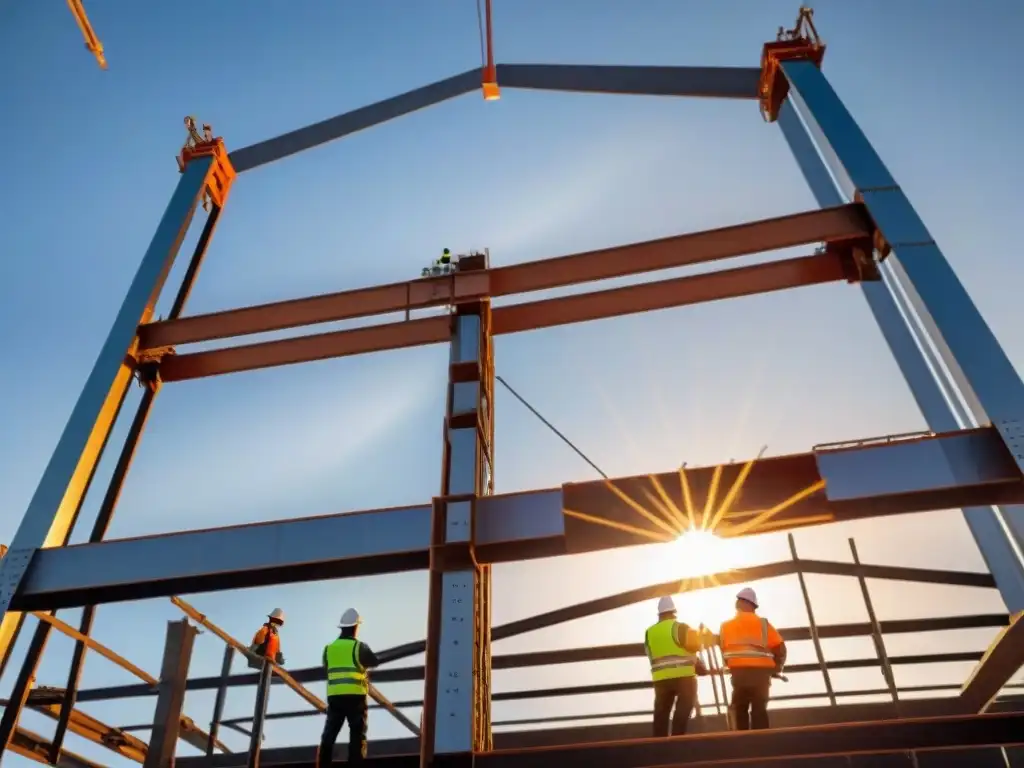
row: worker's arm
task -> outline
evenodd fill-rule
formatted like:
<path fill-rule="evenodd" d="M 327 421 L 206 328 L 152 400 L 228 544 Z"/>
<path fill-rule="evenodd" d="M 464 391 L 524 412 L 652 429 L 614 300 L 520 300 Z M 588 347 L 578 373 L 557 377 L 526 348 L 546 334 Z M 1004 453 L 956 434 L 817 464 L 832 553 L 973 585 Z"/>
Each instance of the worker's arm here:
<path fill-rule="evenodd" d="M 322 659 L 322 664 L 326 672 L 328 668 L 328 656 L 327 647 L 325 647 L 323 652 Z"/>
<path fill-rule="evenodd" d="M 785 664 L 787 657 L 787 650 L 785 642 L 778 631 L 769 623 L 768 626 L 768 647 L 775 659 L 777 671 L 781 672 Z"/>
<path fill-rule="evenodd" d="M 684 623 L 676 622 L 673 628 L 673 637 L 677 645 L 692 653 L 698 653 L 701 649 L 701 637 L 699 633 Z"/>
<path fill-rule="evenodd" d="M 380 666 L 380 661 L 377 656 L 366 643 L 360 642 L 358 648 L 359 664 L 365 669 L 371 669 Z"/>

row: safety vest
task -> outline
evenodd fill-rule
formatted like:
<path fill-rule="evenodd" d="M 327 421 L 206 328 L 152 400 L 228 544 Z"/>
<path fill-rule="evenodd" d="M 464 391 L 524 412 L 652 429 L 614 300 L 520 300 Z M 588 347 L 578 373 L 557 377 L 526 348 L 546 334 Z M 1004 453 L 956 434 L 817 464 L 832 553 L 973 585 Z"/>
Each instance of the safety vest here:
<path fill-rule="evenodd" d="M 451 258 L 451 254 L 442 254 L 439 260 L 439 264 L 446 264 L 450 262 Z"/>
<path fill-rule="evenodd" d="M 651 668 L 652 677 L 654 681 L 691 677 L 696 674 L 696 657 L 688 651 L 677 644 L 674 635 L 674 629 L 677 623 L 674 619 L 666 619 L 648 628 L 645 637 L 645 647 Z M 685 633 L 689 630 L 685 624 L 679 624 L 681 631 Z"/>
<path fill-rule="evenodd" d="M 269 625 L 263 625 L 257 632 L 253 639 L 252 645 L 258 655 L 275 660 L 280 649 L 280 639 L 276 629 Z"/>
<path fill-rule="evenodd" d="M 723 659 L 729 668 L 775 668 L 776 660 L 769 648 L 769 624 L 767 620 L 750 613 L 741 613 L 731 620 L 723 624 L 720 629 L 720 641 Z"/>
<path fill-rule="evenodd" d="M 353 638 L 339 638 L 326 647 L 327 671 L 327 697 L 341 695 L 368 695 L 368 679 L 365 670 L 359 662 L 358 657 L 359 642 Z"/>

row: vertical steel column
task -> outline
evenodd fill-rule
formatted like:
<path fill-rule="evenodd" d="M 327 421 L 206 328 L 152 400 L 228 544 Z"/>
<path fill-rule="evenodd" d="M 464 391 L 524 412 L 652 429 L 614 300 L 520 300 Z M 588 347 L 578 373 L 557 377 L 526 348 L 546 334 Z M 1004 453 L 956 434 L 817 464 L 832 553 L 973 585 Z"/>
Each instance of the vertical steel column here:
<path fill-rule="evenodd" d="M 0 626 L 0 658 L 6 659 L 24 614 L 7 610 L 37 549 L 61 545 L 69 533 L 90 477 L 95 470 L 102 446 L 108 438 L 119 408 L 133 375 L 133 367 L 129 358 L 135 345 L 137 327 L 150 319 L 159 295 L 205 186 L 214 161 L 212 157 L 199 157 L 186 167 L 132 283 L 94 366 L 10 546 L 9 554 L 0 561 L 0 611 L 4 612 Z"/>
<path fill-rule="evenodd" d="M 789 94 L 842 189 L 863 202 L 887 244 L 894 250 L 887 260 L 891 277 L 918 317 L 925 336 L 945 368 L 976 423 L 991 422 L 1024 473 L 1024 383 L 915 209 L 821 72 L 809 61 L 791 60 L 779 65 L 790 85 Z M 1024 547 L 1024 507 L 1009 507 L 1003 510 L 1005 521 L 1020 545 Z"/>
<path fill-rule="evenodd" d="M 930 429 L 937 432 L 953 431 L 967 425 L 966 416 L 959 411 L 955 393 L 946 391 L 926 344 L 921 340 L 901 310 L 899 297 L 886 281 L 866 281 L 859 284 L 871 311 Z M 964 517 L 1010 612 L 1024 610 L 1024 570 L 1001 522 L 1008 519 L 1006 508 L 976 507 L 963 509 Z M 803 174 L 819 204 L 823 207 L 839 205 L 849 200 L 825 159 L 826 150 L 820 151 L 795 102 L 795 96 L 783 103 L 779 114 L 778 123 Z"/>
<path fill-rule="evenodd" d="M 159 379 L 145 381 L 145 388 L 103 499 L 89 538 L 90 544 L 102 541 L 109 529 L 124 484 L 159 388 Z M 76 703 L 77 693 L 86 651 L 84 643 L 76 641 L 71 661 L 63 700 L 49 754 L 51 763 L 58 762 L 72 711 Z M 196 280 L 222 209 L 214 204 L 209 214 L 197 242 L 167 319 L 172 320 L 180 317 Z M 84 636 L 89 636 L 95 619 L 96 606 L 88 605 L 83 608 L 79 629 Z M 215 736 L 209 743 L 214 744 Z"/>
<path fill-rule="evenodd" d="M 207 756 L 212 756 L 215 750 L 217 739 L 225 705 L 228 688 L 228 682 L 235 651 L 231 644 L 226 644 L 220 679 L 216 695 L 206 751 Z"/>
<path fill-rule="evenodd" d="M 792 559 L 797 565 L 797 574 L 805 607 L 808 617 L 810 634 L 818 662 L 824 681 L 828 698 L 831 706 L 837 706 L 837 700 L 826 661 L 824 656 L 805 576 L 800 565 L 800 559 L 798 555 L 794 537 L 792 533 L 787 536 Z"/>
<path fill-rule="evenodd" d="M 259 768 L 261 750 L 269 696 L 273 674 L 273 668 L 267 659 L 264 659 L 261 669 L 256 695 L 253 718 L 251 727 L 249 751 L 247 761 L 247 768 Z"/>
<path fill-rule="evenodd" d="M 479 567 L 472 557 L 474 501 L 492 488 L 490 443 L 493 427 L 493 371 L 490 334 L 490 306 L 487 300 L 455 307 L 450 355 L 442 493 L 434 502 L 435 540 L 431 558 L 432 608 L 428 623 L 428 654 L 420 765 L 429 765 L 435 753 L 445 754 L 448 759 L 471 761 L 473 751 L 482 751 L 490 742 L 489 596 L 489 570 Z M 452 554 L 460 551 L 469 553 L 468 558 Z"/>
<path fill-rule="evenodd" d="M 186 618 L 176 622 L 168 622 L 168 626 L 151 738 L 143 768 L 173 768 L 189 668 L 195 637 L 199 630 L 191 625 Z"/>

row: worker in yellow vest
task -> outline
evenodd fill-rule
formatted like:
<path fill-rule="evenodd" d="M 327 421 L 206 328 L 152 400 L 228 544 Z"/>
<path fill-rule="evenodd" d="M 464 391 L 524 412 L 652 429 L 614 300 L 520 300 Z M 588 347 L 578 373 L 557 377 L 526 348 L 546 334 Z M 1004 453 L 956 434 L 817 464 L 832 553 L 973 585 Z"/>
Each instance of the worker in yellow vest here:
<path fill-rule="evenodd" d="M 379 665 L 379 660 L 370 647 L 356 638 L 361 617 L 355 609 L 349 608 L 343 614 L 339 623 L 340 636 L 324 649 L 323 660 L 327 681 L 327 704 L 326 719 L 317 756 L 317 768 L 328 768 L 332 763 L 334 745 L 342 728 L 347 721 L 349 728 L 349 745 L 346 765 L 360 765 L 365 761 L 367 744 L 367 698 L 369 690 L 368 670 Z"/>
<path fill-rule="evenodd" d="M 671 718 L 671 734 L 676 736 L 685 734 L 689 720 L 697 702 L 697 675 L 707 673 L 698 656 L 701 646 L 701 635 L 687 625 L 676 620 L 676 608 L 672 597 L 662 597 L 658 604 L 658 622 L 647 629 L 645 636 L 645 648 L 650 664 L 655 696 L 653 720 L 653 734 L 656 738 L 669 736 L 669 723 Z"/>
<path fill-rule="evenodd" d="M 768 705 L 772 678 L 781 674 L 787 655 L 786 645 L 781 636 L 768 620 L 757 615 L 758 599 L 754 590 L 748 587 L 741 590 L 736 597 L 736 616 L 720 626 L 719 639 L 723 658 L 730 672 L 733 690 L 731 702 L 736 730 L 765 729 L 769 727 Z"/>

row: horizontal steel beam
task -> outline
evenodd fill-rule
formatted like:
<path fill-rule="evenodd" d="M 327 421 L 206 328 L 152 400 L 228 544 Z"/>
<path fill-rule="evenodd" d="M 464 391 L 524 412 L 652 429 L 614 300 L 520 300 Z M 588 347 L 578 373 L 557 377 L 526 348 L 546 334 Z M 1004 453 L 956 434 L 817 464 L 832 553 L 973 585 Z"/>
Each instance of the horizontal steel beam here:
<path fill-rule="evenodd" d="M 104 747 L 129 760 L 140 763 L 144 762 L 148 749 L 148 745 L 133 735 L 115 727 L 110 726 L 75 708 L 71 713 L 68 726 L 70 732 L 93 743 Z M 32 710 L 45 715 L 55 721 L 59 719 L 60 703 L 34 703 L 30 694 L 29 706 Z M 49 689 L 37 689 L 33 694 L 45 696 Z"/>
<path fill-rule="evenodd" d="M 1018 745 L 1024 743 L 1024 713 L 897 719 L 874 722 L 817 726 L 639 740 L 632 743 L 610 743 L 571 747 L 538 748 L 526 750 L 498 750 L 476 756 L 475 764 L 481 768 L 521 768 L 524 764 L 534 768 L 590 768 L 596 765 L 614 765 L 618 768 L 722 763 L 756 757 L 763 759 L 799 758 L 817 756 L 891 753 L 911 750 L 926 751 L 988 746 Z"/>
<path fill-rule="evenodd" d="M 1010 624 L 997 636 L 965 684 L 961 695 L 970 711 L 979 712 L 987 712 L 1002 690 L 1024 665 L 1024 611 L 1012 617 Z"/>
<path fill-rule="evenodd" d="M 491 334 L 501 335 L 589 321 L 844 280 L 848 272 L 840 256 L 832 252 L 698 275 L 501 307 L 492 310 Z M 160 367 L 161 378 L 165 383 L 358 354 L 439 343 L 451 338 L 450 318 L 446 315 L 327 333 L 165 357 Z"/>
<path fill-rule="evenodd" d="M 217 528 L 37 550 L 12 605 L 15 610 L 42 610 L 198 592 L 426 569 L 429 559 L 431 507 L 426 505 Z M 885 443 L 838 451 L 819 462 L 816 453 L 770 458 L 755 462 L 716 529 L 725 537 L 896 513 L 1024 500 L 1024 484 L 997 433 L 987 428 L 919 438 L 896 445 Z M 487 497 L 477 501 L 475 551 L 480 562 L 498 563 L 615 548 L 671 539 L 667 531 L 683 529 L 666 506 L 685 507 L 681 478 L 685 477 L 696 509 L 701 509 L 718 476 L 720 488 L 731 488 L 744 471 L 738 464 L 657 475 L 573 484 L 557 489 Z M 833 504 L 821 486 L 869 468 L 880 495 Z M 891 466 L 894 448 L 901 464 Z"/>
<path fill-rule="evenodd" d="M 869 237 L 873 227 L 859 203 L 665 238 L 491 269 L 384 285 L 145 324 L 138 331 L 141 351 L 339 321 L 437 307 L 472 298 L 508 296 L 698 264 L 749 254 L 823 242 L 840 242 Z"/>
<path fill-rule="evenodd" d="M 739 99 L 757 99 L 760 72 L 759 68 L 554 65 L 498 64 L 496 73 L 503 88 L 517 88 L 618 94 Z M 230 153 L 231 164 L 238 173 L 267 164 L 476 90 L 480 87 L 482 70 L 474 69 L 463 73 L 357 109 Z"/>
<path fill-rule="evenodd" d="M 602 66 L 587 65 L 515 64 L 498 64 L 497 79 L 502 88 L 530 89 L 628 95 L 642 95 L 736 99 L 757 99 L 761 68 L 745 67 Z"/>
<path fill-rule="evenodd" d="M 513 731 L 498 731 L 494 733 L 494 747 L 499 750 L 511 750 L 609 742 L 644 741 L 650 734 L 650 725 L 647 721 L 594 726 L 585 726 Z M 772 717 L 774 731 L 794 733 L 793 729 L 803 727 L 868 722 L 892 718 L 893 708 L 891 702 L 821 707 L 788 708 L 773 710 Z M 418 739 L 413 739 L 370 740 L 368 768 L 418 768 Z M 306 768 L 313 765 L 316 746 L 275 747 L 261 750 L 261 764 L 270 768 Z M 245 765 L 245 755 L 221 755 L 213 757 L 178 757 L 177 768 L 240 768 Z M 690 731 L 696 735 L 724 730 L 724 717 L 703 715 L 691 720 Z M 920 709 L 929 710 L 949 704 L 949 698 L 921 700 L 906 703 L 920 705 Z M 1015 702 L 996 706 L 1002 714 L 1024 711 L 1022 704 Z M 334 754 L 335 761 L 343 760 L 344 748 L 339 745 Z M 720 734 L 719 739 L 731 739 L 739 734 Z M 662 765 L 679 765 L 677 758 Z M 695 737 L 684 737 L 686 744 Z"/>

